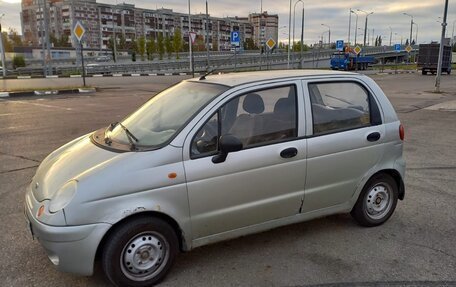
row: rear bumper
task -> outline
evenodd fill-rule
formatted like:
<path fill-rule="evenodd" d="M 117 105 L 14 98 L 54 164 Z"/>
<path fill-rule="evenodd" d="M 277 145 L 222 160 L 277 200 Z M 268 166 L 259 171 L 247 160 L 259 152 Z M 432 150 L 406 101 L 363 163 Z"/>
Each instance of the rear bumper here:
<path fill-rule="evenodd" d="M 51 262 L 61 271 L 73 273 L 86 276 L 92 275 L 96 252 L 100 242 L 105 234 L 112 225 L 104 223 L 76 226 L 50 226 L 38 221 L 32 213 L 28 204 L 25 204 L 25 217 L 30 230 L 34 238 L 38 240 L 45 250 Z"/>

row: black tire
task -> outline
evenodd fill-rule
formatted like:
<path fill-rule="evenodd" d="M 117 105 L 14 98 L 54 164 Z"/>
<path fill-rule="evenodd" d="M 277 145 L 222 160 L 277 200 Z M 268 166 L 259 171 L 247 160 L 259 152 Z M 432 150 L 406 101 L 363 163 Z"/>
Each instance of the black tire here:
<path fill-rule="evenodd" d="M 179 248 L 178 238 L 173 228 L 167 223 L 160 219 L 151 217 L 143 216 L 134 219 L 116 227 L 107 239 L 103 249 L 101 261 L 103 269 L 108 279 L 116 286 L 133 286 L 138 287 L 151 286 L 161 281 L 165 276 L 171 267 L 178 252 Z"/>
<path fill-rule="evenodd" d="M 427 71 L 426 70 L 422 70 L 422 75 L 427 75 Z"/>
<path fill-rule="evenodd" d="M 387 174 L 381 173 L 372 177 L 365 185 L 356 203 L 351 212 L 352 217 L 361 225 L 367 227 L 371 227 L 381 225 L 389 219 L 393 213 L 396 207 L 398 199 L 398 187 L 396 181 L 390 176 Z M 377 210 L 379 214 L 374 214 Z M 383 209 L 383 204 L 386 204 Z"/>

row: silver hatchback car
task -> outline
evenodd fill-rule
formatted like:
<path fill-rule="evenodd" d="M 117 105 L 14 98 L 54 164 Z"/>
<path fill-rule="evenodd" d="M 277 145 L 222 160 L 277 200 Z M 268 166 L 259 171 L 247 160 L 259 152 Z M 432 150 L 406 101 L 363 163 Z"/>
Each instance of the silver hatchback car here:
<path fill-rule="evenodd" d="M 186 251 L 208 244 L 336 213 L 350 213 L 362 226 L 376 226 L 382 224 L 392 215 L 398 200 L 404 198 L 404 183 L 405 163 L 402 157 L 404 130 L 391 104 L 376 83 L 367 76 L 351 73 L 323 71 L 270 71 L 209 76 L 184 81 L 156 95 L 124 120 L 74 140 L 53 152 L 42 162 L 26 192 L 25 213 L 30 230 L 46 250 L 49 258 L 60 270 L 85 275 L 92 275 L 96 254 L 100 257 L 103 270 L 115 286 L 150 286 L 164 278 L 179 251 Z"/>

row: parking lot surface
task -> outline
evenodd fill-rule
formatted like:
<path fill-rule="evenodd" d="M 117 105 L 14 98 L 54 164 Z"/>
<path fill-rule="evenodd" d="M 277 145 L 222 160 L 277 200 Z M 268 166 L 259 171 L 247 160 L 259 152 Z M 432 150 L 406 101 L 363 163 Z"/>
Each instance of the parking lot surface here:
<path fill-rule="evenodd" d="M 372 75 L 390 98 L 406 128 L 405 153 L 407 167 L 405 200 L 399 202 L 396 211 L 388 222 L 377 228 L 364 228 L 357 225 L 349 215 L 337 215 L 276 229 L 266 232 L 204 247 L 180 255 L 171 271 L 160 286 L 300 286 L 324 284 L 369 286 L 388 284 L 392 286 L 456 286 L 456 100 L 456 76 L 444 76 L 442 80 L 442 94 L 432 94 L 434 77 L 415 74 L 399 75 Z M 70 140 L 119 120 L 134 110 L 157 92 L 181 78 L 165 78 L 158 80 L 148 79 L 135 79 L 131 85 L 106 84 L 100 92 L 89 95 L 0 99 L 0 252 L 0 286 L 109 286 L 98 264 L 93 277 L 81 277 L 59 272 L 53 267 L 37 240 L 33 241 L 27 230 L 23 216 L 23 202 L 25 189 L 40 162 L 52 151 Z"/>

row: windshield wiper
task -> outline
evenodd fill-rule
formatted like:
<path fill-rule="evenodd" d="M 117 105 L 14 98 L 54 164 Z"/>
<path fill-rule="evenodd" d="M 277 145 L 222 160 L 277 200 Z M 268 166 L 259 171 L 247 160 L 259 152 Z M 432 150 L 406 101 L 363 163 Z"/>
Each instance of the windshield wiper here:
<path fill-rule="evenodd" d="M 131 150 L 136 150 L 136 146 L 133 140 L 137 142 L 140 141 L 128 130 L 129 129 L 122 124 L 123 123 L 118 122 L 118 124 L 125 132 L 129 141 L 131 146 Z"/>
<path fill-rule="evenodd" d="M 110 138 L 107 134 L 109 132 L 110 132 L 118 125 L 125 131 L 127 138 L 131 146 L 131 150 L 136 150 L 136 146 L 134 142 L 139 142 L 139 140 L 131 133 L 127 127 L 126 127 L 121 123 L 119 122 L 115 122 L 117 123 L 111 123 L 107 129 L 105 131 L 105 136 L 104 140 L 106 144 L 111 145 L 112 141 Z"/>

